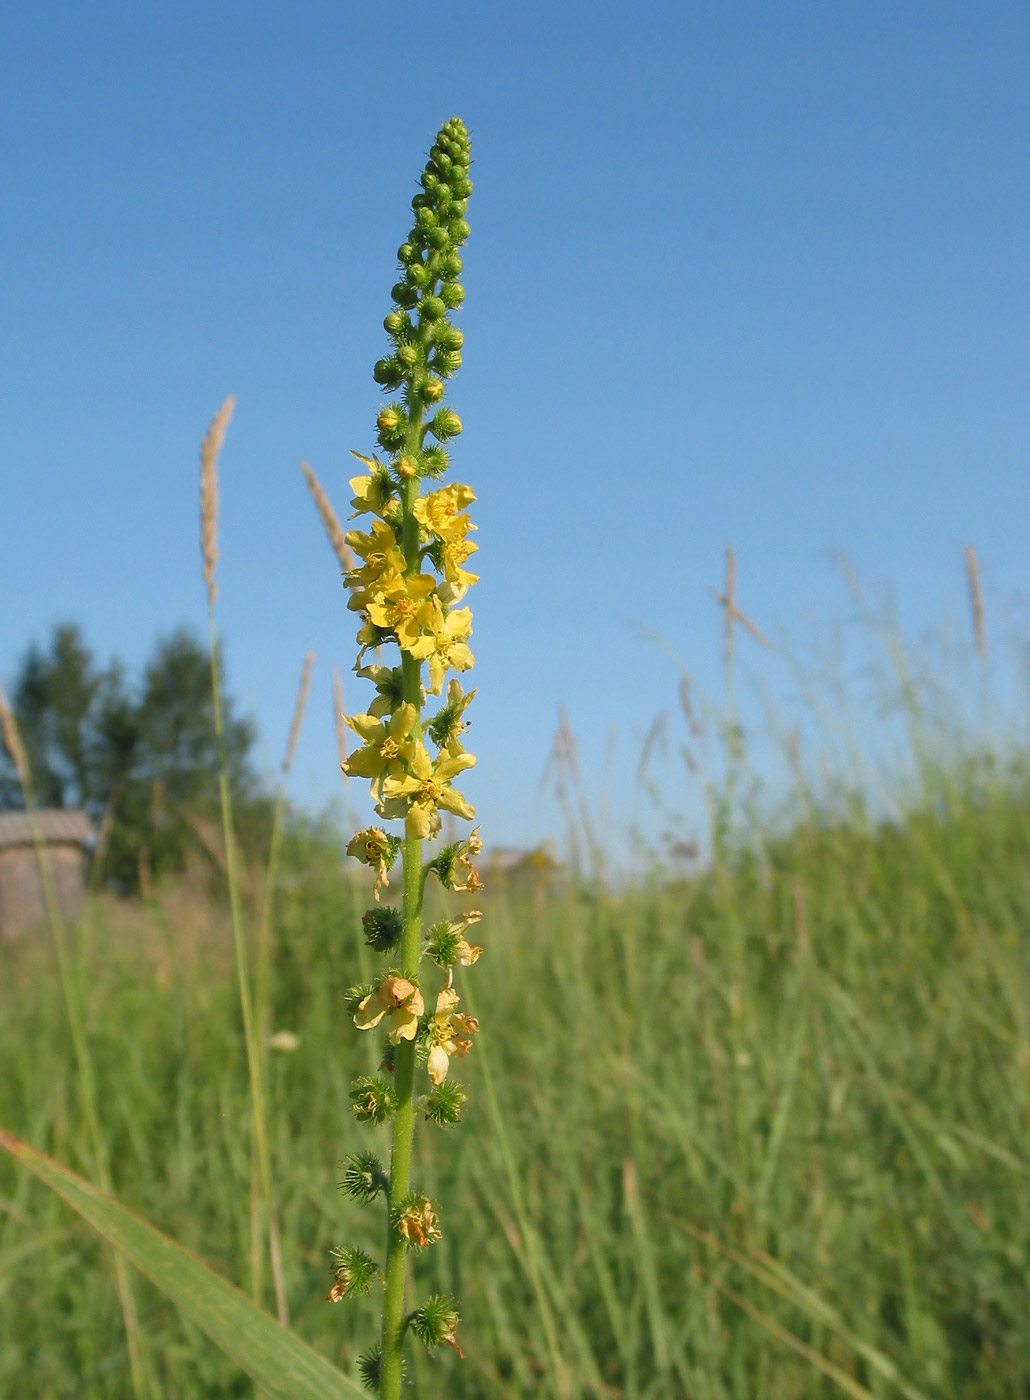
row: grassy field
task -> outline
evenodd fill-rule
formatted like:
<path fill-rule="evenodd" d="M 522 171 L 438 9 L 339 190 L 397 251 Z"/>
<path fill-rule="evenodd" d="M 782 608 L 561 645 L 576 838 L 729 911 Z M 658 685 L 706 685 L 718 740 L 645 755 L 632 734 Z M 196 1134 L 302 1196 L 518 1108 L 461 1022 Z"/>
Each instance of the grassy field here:
<path fill-rule="evenodd" d="M 423 1398 L 631 1396 L 632 1400 L 808 1400 L 839 1395 L 968 1400 L 1026 1400 L 1030 1380 L 1030 766 L 1021 758 L 925 766 L 898 822 L 821 816 L 817 805 L 787 829 L 757 830 L 688 880 L 666 876 L 614 892 L 557 877 L 493 882 L 483 898 L 485 955 L 470 993 L 485 1026 L 461 1072 L 472 1093 L 465 1128 L 422 1131 L 417 1179 L 441 1205 L 442 1241 L 418 1261 L 424 1285 L 459 1294 L 466 1359 L 415 1357 L 409 1393 Z M 113 1180 L 121 1198 L 246 1288 L 252 1175 L 247 1079 L 227 913 L 185 882 L 142 906 L 98 899 L 78 935 L 78 963 Z M 352 1074 L 373 1069 L 374 1048 L 348 1028 L 341 997 L 366 964 L 359 921 L 370 891 L 344 872 L 332 844 L 308 836 L 287 840 L 276 926 L 273 1029 L 295 1032 L 297 1049 L 271 1055 L 270 1121 L 291 1323 L 348 1370 L 376 1333 L 377 1299 L 329 1306 L 329 1247 L 350 1242 L 380 1253 L 379 1218 L 339 1196 L 339 1159 L 377 1136 L 353 1123 L 346 1094 Z M 7 1161 L 0 1162 L 0 1394 L 19 1398 L 130 1395 L 127 1346 L 109 1252 L 63 1204 Z M 91 1157 L 59 982 L 46 938 L 0 949 L 0 1123 L 88 1175 Z M 254 1389 L 142 1279 L 135 1289 L 148 1382 L 153 1397 L 235 1397 Z"/>

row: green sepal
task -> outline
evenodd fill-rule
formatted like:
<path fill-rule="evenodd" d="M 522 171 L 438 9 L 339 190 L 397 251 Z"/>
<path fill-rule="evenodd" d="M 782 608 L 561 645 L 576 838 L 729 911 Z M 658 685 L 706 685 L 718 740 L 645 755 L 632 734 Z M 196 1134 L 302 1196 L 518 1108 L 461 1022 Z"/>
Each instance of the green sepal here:
<path fill-rule="evenodd" d="M 372 1283 L 381 1277 L 381 1271 L 369 1254 L 361 1248 L 339 1247 L 331 1250 L 337 1261 L 332 1267 L 334 1284 L 328 1299 L 335 1302 L 357 1293 L 366 1295 L 370 1292 Z"/>
<path fill-rule="evenodd" d="M 381 1346 L 377 1344 L 359 1356 L 357 1364 L 359 1373 L 363 1383 L 368 1390 L 374 1394 L 378 1394 L 380 1383 L 381 1361 Z"/>
<path fill-rule="evenodd" d="M 359 1121 L 380 1124 L 386 1121 L 396 1111 L 397 1099 L 394 1090 L 381 1076 L 361 1076 L 354 1082 L 349 1093 L 355 1115 Z"/>
<path fill-rule="evenodd" d="M 345 1159 L 343 1176 L 338 1184 L 338 1189 L 354 1199 L 367 1203 L 389 1189 L 389 1179 L 381 1160 L 372 1152 L 359 1152 L 351 1154 Z"/>
<path fill-rule="evenodd" d="M 453 1126 L 459 1122 L 462 1116 L 467 1096 L 461 1085 L 454 1081 L 447 1079 L 437 1086 L 422 1100 L 421 1107 L 426 1117 L 440 1127 L 445 1128 Z"/>
<path fill-rule="evenodd" d="M 344 1003 L 349 1015 L 353 1016 L 358 1013 L 361 1002 L 373 992 L 372 984 L 355 984 L 344 991 Z"/>
<path fill-rule="evenodd" d="M 403 921 L 401 911 L 393 906 L 377 906 L 367 910 L 362 917 L 362 924 L 364 931 L 366 944 L 376 952 L 385 953 L 395 948 L 400 941 L 403 928 Z"/>
<path fill-rule="evenodd" d="M 415 1334 L 430 1351 L 447 1341 L 454 1345 L 454 1334 L 460 1320 L 455 1299 L 447 1295 L 436 1294 L 430 1297 L 410 1315 L 409 1324 Z"/>

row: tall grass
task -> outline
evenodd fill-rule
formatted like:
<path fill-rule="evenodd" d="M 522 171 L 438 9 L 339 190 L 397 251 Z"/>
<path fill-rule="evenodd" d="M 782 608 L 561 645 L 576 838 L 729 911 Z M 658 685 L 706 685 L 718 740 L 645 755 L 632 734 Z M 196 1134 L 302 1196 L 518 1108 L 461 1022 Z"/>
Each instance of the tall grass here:
<path fill-rule="evenodd" d="M 427 1137 L 423 1180 L 455 1223 L 424 1261 L 425 1285 L 461 1293 L 466 1364 L 413 1354 L 413 1396 L 738 1400 L 854 1396 L 1014 1400 L 1030 1391 L 1026 1280 L 1030 1263 L 1030 761 L 1025 750 L 944 758 L 931 740 L 889 823 L 809 791 L 792 824 L 752 828 L 694 876 L 605 891 L 594 880 L 494 878 L 484 896 L 492 935 L 472 1007 L 488 1028 L 461 1071 L 473 1084 L 466 1126 L 454 1138 Z M 228 915 L 183 885 L 159 890 L 151 908 L 96 900 L 86 1026 L 116 1193 L 239 1282 L 248 1278 L 251 1105 Z M 345 1313 L 324 1303 L 333 1243 L 377 1244 L 375 1223 L 333 1192 L 338 1159 L 369 1142 L 349 1121 L 349 1079 L 374 1069 L 372 1048 L 348 1033 L 341 996 L 361 967 L 360 916 L 369 892 L 344 874 L 334 834 L 293 823 L 283 830 L 268 1025 L 300 1037 L 295 1052 L 274 1054 L 263 1086 L 292 1325 L 333 1359 L 350 1365 L 374 1324 L 374 1299 Z M 130 1373 L 109 1255 L 57 1200 L 5 1161 L 0 1169 L 0 1394 L 123 1397 Z M 93 1159 L 54 956 L 42 940 L 0 948 L 0 1121 L 73 1166 Z M 137 1303 L 159 1397 L 225 1397 L 250 1393 L 225 1360 L 144 1283 Z"/>

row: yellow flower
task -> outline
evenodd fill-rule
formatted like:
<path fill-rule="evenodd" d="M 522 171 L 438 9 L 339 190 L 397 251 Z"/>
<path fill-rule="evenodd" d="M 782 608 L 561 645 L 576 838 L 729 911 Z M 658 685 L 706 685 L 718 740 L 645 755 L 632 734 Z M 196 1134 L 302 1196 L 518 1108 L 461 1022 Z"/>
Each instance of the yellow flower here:
<path fill-rule="evenodd" d="M 374 889 L 374 897 L 378 901 L 381 888 L 389 886 L 388 871 L 395 858 L 398 844 L 395 838 L 390 837 L 381 828 L 371 827 L 357 832 L 346 848 L 347 853 L 376 870 L 376 879 Z"/>
<path fill-rule="evenodd" d="M 476 529 L 463 509 L 477 498 L 469 486 L 453 482 L 444 489 L 421 496 L 414 503 L 413 512 L 420 525 L 428 532 L 444 540 L 456 536 L 463 537 L 470 529 Z"/>
<path fill-rule="evenodd" d="M 433 613 L 427 624 L 432 633 L 433 649 L 428 655 L 430 679 L 429 692 L 438 696 L 442 690 L 447 668 L 462 672 L 474 666 L 474 657 L 466 642 L 472 631 L 472 611 L 467 607 L 453 609 L 445 616 L 438 599 L 432 599 Z"/>
<path fill-rule="evenodd" d="M 409 773 L 401 777 L 388 776 L 381 782 L 380 795 L 384 815 L 406 814 L 406 833 L 409 838 L 425 839 L 430 834 L 434 814 L 439 807 L 467 819 L 473 819 L 475 810 L 458 791 L 450 786 L 450 779 L 476 763 L 475 756 L 466 753 L 439 755 L 434 764 L 421 742 L 416 742 L 409 764 Z"/>
<path fill-rule="evenodd" d="M 345 723 L 363 740 L 363 747 L 350 756 L 341 766 L 346 775 L 370 778 L 373 796 L 385 777 L 402 774 L 412 751 L 412 742 L 407 741 L 417 718 L 414 705 L 404 702 L 391 716 L 387 725 L 371 714 L 362 714 L 351 717 L 344 716 Z"/>
<path fill-rule="evenodd" d="M 375 586 L 375 596 L 367 602 L 367 611 L 370 621 L 378 628 L 393 630 L 402 649 L 418 659 L 428 656 L 436 644 L 432 636 L 424 635 L 422 629 L 431 627 L 435 617 L 433 602 L 435 581 L 430 575 L 418 574 L 405 578 L 399 573 L 392 572 L 382 576 Z"/>
<path fill-rule="evenodd" d="M 430 1026 L 431 1047 L 428 1058 L 428 1073 L 433 1084 L 438 1085 L 445 1079 L 448 1072 L 450 1057 L 462 1057 L 467 1054 L 472 1044 L 471 1038 L 478 1030 L 478 1020 L 474 1017 L 454 1012 L 459 999 L 453 988 L 445 987 L 439 993 L 434 1016 Z"/>
<path fill-rule="evenodd" d="M 473 585 L 478 582 L 479 576 L 462 567 L 472 552 L 478 551 L 478 545 L 471 541 L 460 539 L 447 539 L 442 542 L 441 553 L 441 560 L 444 576 L 456 591 L 455 596 L 460 597 Z"/>
<path fill-rule="evenodd" d="M 345 540 L 352 550 L 365 561 L 364 568 L 349 570 L 345 577 L 348 585 L 352 590 L 359 591 L 359 585 L 372 586 L 386 573 L 403 573 L 406 566 L 403 548 L 390 524 L 378 519 L 372 522 L 371 533 L 355 530 L 346 532 Z M 352 599 L 351 608 L 357 606 Z"/>
<path fill-rule="evenodd" d="M 368 458 L 352 450 L 352 455 L 372 469 L 372 474 L 356 476 L 350 479 L 350 486 L 353 493 L 352 505 L 353 509 L 352 519 L 361 514 L 370 513 L 383 517 L 391 503 L 395 509 L 398 504 L 394 487 L 383 464 L 372 458 Z"/>
<path fill-rule="evenodd" d="M 388 1038 L 391 1044 L 396 1045 L 402 1040 L 413 1040 L 417 1031 L 419 1018 L 424 1010 L 424 1002 L 420 991 L 408 979 L 395 975 L 388 975 L 376 991 L 366 996 L 359 1004 L 358 1012 L 354 1018 L 355 1025 L 362 1030 L 374 1029 L 386 1015 L 387 1019 Z"/>

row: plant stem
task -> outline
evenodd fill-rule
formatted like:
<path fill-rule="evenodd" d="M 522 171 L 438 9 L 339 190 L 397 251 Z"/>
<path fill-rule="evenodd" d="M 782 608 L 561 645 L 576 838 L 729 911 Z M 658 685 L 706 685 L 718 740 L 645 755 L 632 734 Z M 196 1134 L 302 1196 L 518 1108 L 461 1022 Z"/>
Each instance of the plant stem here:
<path fill-rule="evenodd" d="M 394 1213 L 409 1190 L 415 1116 L 413 1093 L 415 1046 L 412 1041 L 401 1041 L 395 1052 L 395 1092 L 398 1100 L 395 1113 L 388 1202 L 387 1245 L 381 1340 L 380 1400 L 398 1400 L 401 1384 L 402 1351 L 405 1328 L 404 1299 L 406 1243 L 394 1227 Z M 401 960 L 403 976 L 417 983 L 421 950 L 423 882 L 421 838 L 405 836 L 402 847 L 403 879 Z M 418 495 L 418 479 L 412 478 L 404 484 L 402 530 L 407 575 L 419 572 L 419 530 L 413 507 Z M 421 664 L 407 652 L 402 652 L 403 698 L 416 709 L 415 735 L 421 730 Z M 416 449 L 420 439 L 421 412 L 412 412 L 408 437 L 409 449 Z"/>

